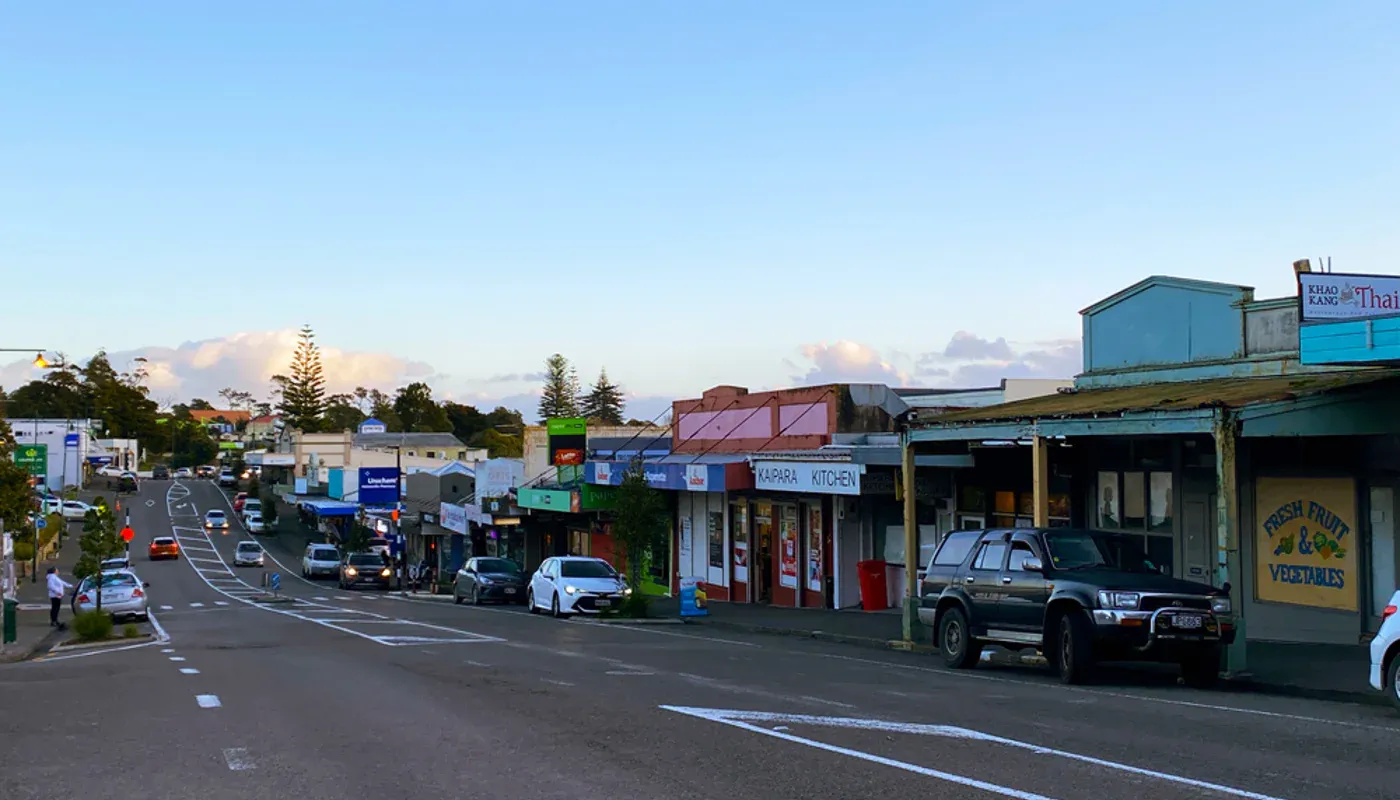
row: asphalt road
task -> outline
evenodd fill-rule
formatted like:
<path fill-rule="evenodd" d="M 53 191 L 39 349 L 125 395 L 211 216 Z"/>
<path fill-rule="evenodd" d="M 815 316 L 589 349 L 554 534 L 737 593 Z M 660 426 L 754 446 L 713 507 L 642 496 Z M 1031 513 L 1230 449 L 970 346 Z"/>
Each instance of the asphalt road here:
<path fill-rule="evenodd" d="M 175 530 L 185 544 L 185 560 L 137 564 L 169 643 L 0 667 L 0 731 L 4 744 L 0 792 L 5 798 L 337 798 L 384 795 L 414 798 L 856 798 L 910 796 L 937 798 L 1380 798 L 1400 796 L 1400 770 L 1393 766 L 1400 719 L 1384 708 L 1160 687 L 1061 687 L 1035 671 L 983 669 L 950 673 L 927 656 L 871 652 L 820 642 L 716 632 L 700 626 L 615 625 L 528 615 L 514 609 L 401 599 L 300 580 L 299 565 L 275 550 L 292 604 L 268 609 L 247 602 L 263 571 L 228 567 L 241 532 L 206 537 L 197 527 L 200 514 L 227 501 L 212 484 L 147 481 L 131 510 L 138 556 L 152 536 Z"/>

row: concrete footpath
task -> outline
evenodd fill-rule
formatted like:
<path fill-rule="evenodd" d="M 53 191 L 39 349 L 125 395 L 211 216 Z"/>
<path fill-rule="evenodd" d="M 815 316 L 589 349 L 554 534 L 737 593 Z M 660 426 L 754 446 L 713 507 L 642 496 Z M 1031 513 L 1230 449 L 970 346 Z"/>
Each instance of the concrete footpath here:
<path fill-rule="evenodd" d="M 70 523 L 69 534 L 52 560 L 39 560 L 37 580 L 27 576 L 18 581 L 17 641 L 3 646 L 0 650 L 0 663 L 24 660 L 44 652 L 60 642 L 67 632 L 51 627 L 49 621 L 49 601 L 47 593 L 46 573 L 49 567 L 58 567 L 62 578 L 72 584 L 76 584 L 72 569 L 80 554 L 78 543 L 80 526 Z M 60 613 L 60 620 L 66 623 L 72 620 L 66 597 Z"/>

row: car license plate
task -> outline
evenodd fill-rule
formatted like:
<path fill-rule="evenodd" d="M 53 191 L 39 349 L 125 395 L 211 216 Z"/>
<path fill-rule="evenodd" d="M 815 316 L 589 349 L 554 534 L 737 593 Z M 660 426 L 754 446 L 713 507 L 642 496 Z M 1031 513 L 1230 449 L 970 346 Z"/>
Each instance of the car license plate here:
<path fill-rule="evenodd" d="M 1203 627 L 1203 618 L 1198 615 L 1176 615 L 1173 620 L 1174 626 L 1186 630 L 1197 630 Z"/>
<path fill-rule="evenodd" d="M 601 608 L 602 607 L 609 607 L 612 605 L 612 601 L 608 599 L 599 599 L 596 601 L 596 605 Z"/>
<path fill-rule="evenodd" d="M 515 594 L 517 590 L 514 588 L 507 588 L 504 590 L 506 595 L 510 595 Z"/>

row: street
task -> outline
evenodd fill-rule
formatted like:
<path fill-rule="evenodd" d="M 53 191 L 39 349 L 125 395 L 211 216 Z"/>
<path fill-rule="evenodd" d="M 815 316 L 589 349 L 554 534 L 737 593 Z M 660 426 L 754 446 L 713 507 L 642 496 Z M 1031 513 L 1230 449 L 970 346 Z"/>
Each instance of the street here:
<path fill-rule="evenodd" d="M 204 535 L 198 519 L 210 507 L 232 512 L 223 493 L 207 481 L 149 481 L 130 502 L 135 570 L 151 585 L 152 609 L 171 640 L 115 652 L 73 653 L 0 668 L 5 798 L 343 798 L 349 796 L 543 798 L 854 798 L 912 796 L 943 798 L 1394 798 L 1400 775 L 1391 758 L 1400 720 L 1385 708 L 1158 686 L 1066 688 L 1036 670 L 947 671 L 926 655 L 870 651 L 813 641 L 713 631 L 702 626 L 615 624 L 528 615 L 517 607 L 482 607 L 338 590 L 331 581 L 304 582 L 294 555 L 270 546 L 267 570 L 232 568 L 233 548 L 247 537 L 237 525 L 227 534 Z M 290 603 L 264 606 L 249 602 L 265 571 L 278 571 Z M 149 538 L 173 532 L 185 550 L 180 561 L 146 562 Z"/>

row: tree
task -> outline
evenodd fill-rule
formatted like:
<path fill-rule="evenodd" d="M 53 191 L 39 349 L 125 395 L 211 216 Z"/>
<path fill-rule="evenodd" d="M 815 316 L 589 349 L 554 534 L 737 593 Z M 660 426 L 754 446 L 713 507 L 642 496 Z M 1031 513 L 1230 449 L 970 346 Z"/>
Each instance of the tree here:
<path fill-rule="evenodd" d="M 102 561 L 122 555 L 126 552 L 126 543 L 122 541 L 118 532 L 113 512 L 105 506 L 96 506 L 85 515 L 82 535 L 79 540 L 81 554 L 73 570 L 73 575 L 79 579 L 98 574 Z M 100 596 L 98 600 L 100 611 Z"/>
<path fill-rule="evenodd" d="M 215 410 L 212 404 L 208 401 L 202 398 L 193 398 L 187 406 L 189 410 L 196 411 L 211 411 Z"/>
<path fill-rule="evenodd" d="M 502 433 L 494 429 L 487 429 L 471 441 L 471 447 L 486 447 L 489 458 L 523 458 L 523 441 L 522 436 Z"/>
<path fill-rule="evenodd" d="M 0 414 L 0 525 L 6 530 L 13 532 L 23 530 L 27 520 L 27 515 L 33 504 L 29 483 L 30 477 L 27 470 L 15 464 L 13 460 L 14 441 L 11 429 L 4 419 L 5 414 Z"/>
<path fill-rule="evenodd" d="M 323 418 L 325 431 L 334 432 L 356 429 L 360 423 L 367 418 L 357 405 L 353 396 L 349 394 L 336 394 L 328 397 L 325 413 Z"/>
<path fill-rule="evenodd" d="M 604 367 L 589 392 L 582 399 L 581 415 L 590 420 L 609 425 L 622 425 L 623 415 L 625 404 L 620 388 L 610 381 Z"/>
<path fill-rule="evenodd" d="M 301 328 L 298 344 L 289 367 L 278 408 L 290 426 L 308 432 L 319 431 L 325 410 L 326 382 L 319 349 L 312 328 L 308 325 Z"/>
<path fill-rule="evenodd" d="M 453 434 L 464 443 L 472 444 L 477 437 L 485 432 L 489 427 L 487 416 L 473 406 L 446 401 L 441 405 Z"/>
<path fill-rule="evenodd" d="M 452 429 L 444 409 L 433 401 L 431 390 L 424 382 L 414 382 L 397 390 L 393 406 L 404 432 L 444 432 Z"/>
<path fill-rule="evenodd" d="M 651 556 L 664 544 L 668 530 L 669 513 L 665 496 L 648 484 L 641 461 L 635 459 L 625 473 L 616 493 L 616 502 L 613 512 L 612 536 L 625 555 L 628 582 L 633 598 L 640 598 L 640 587 L 649 569 Z"/>
<path fill-rule="evenodd" d="M 553 418 L 569 418 L 578 416 L 579 384 L 575 370 L 568 360 L 557 352 L 546 359 L 544 383 L 538 408 L 541 423 Z"/>

